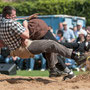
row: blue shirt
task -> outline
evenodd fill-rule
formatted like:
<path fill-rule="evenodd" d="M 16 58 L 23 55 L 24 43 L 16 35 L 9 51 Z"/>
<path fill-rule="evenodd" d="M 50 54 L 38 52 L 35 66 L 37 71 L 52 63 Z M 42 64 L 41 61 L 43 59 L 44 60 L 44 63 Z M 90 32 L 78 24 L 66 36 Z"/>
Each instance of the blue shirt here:
<path fill-rule="evenodd" d="M 55 39 L 60 40 L 60 37 L 58 36 L 55 37 L 57 38 Z"/>
<path fill-rule="evenodd" d="M 73 39 L 75 39 L 75 36 L 72 30 L 63 30 L 64 33 L 63 36 L 66 41 L 69 42 Z"/>
<path fill-rule="evenodd" d="M 71 65 L 75 65 L 76 64 L 75 60 L 67 58 L 65 59 L 65 63 L 70 63 Z"/>

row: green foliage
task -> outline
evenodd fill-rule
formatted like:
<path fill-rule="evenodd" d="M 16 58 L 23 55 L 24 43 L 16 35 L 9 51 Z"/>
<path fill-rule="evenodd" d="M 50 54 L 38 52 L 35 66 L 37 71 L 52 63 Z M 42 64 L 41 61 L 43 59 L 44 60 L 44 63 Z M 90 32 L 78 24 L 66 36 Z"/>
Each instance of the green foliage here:
<path fill-rule="evenodd" d="M 17 16 L 26 16 L 36 13 L 40 13 L 40 15 L 51 15 L 56 14 L 54 15 L 59 14 L 63 14 L 77 16 L 81 16 L 86 17 L 87 21 L 87 24 L 90 25 L 90 0 L 17 0 L 17 2 L 11 3 L 10 2 L 8 3 L 0 2 L 0 13 L 2 12 L 2 8 L 7 5 L 11 5 L 15 7 L 17 11 Z"/>

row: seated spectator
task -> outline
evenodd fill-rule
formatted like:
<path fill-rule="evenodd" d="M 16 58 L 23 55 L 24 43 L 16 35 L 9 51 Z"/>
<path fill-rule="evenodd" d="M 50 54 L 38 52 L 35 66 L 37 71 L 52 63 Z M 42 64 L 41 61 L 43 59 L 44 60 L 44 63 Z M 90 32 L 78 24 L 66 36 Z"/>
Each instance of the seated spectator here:
<path fill-rule="evenodd" d="M 5 58 L 5 63 L 10 64 L 10 63 L 14 63 L 12 56 L 9 56 Z"/>
<path fill-rule="evenodd" d="M 5 58 L 10 55 L 10 52 L 8 48 L 6 47 L 2 47 L 1 50 L 1 55 Z"/>
<path fill-rule="evenodd" d="M 72 29 L 70 26 L 70 28 L 73 32 L 75 36 L 76 40 L 78 38 L 78 34 L 77 27 L 75 25 Z"/>
<path fill-rule="evenodd" d="M 5 63 L 9 64 L 14 63 L 16 64 L 18 69 L 21 69 L 23 65 L 22 63 L 22 59 L 16 56 L 17 57 L 14 57 L 10 56 L 10 52 L 8 48 L 6 47 L 2 47 L 4 48 L 1 48 L 0 61 L 0 63 Z"/>
<path fill-rule="evenodd" d="M 13 63 L 14 62 L 17 66 L 17 67 L 18 70 L 22 70 L 23 68 L 23 63 L 24 59 L 19 58 L 21 57 L 15 56 L 16 57 L 12 57 L 11 61 L 10 59 L 8 60 L 7 58 L 7 63 Z"/>
<path fill-rule="evenodd" d="M 86 39 L 87 42 L 90 41 L 90 34 L 87 34 Z"/>
<path fill-rule="evenodd" d="M 82 31 L 83 32 L 86 37 L 87 35 L 87 31 L 82 29 L 82 25 L 79 21 L 77 24 L 77 32 L 81 32 Z"/>
<path fill-rule="evenodd" d="M 48 26 L 50 31 L 53 35 L 54 36 L 56 36 L 54 33 L 52 26 Z"/>
<path fill-rule="evenodd" d="M 53 33 L 53 29 L 52 26 L 48 26 L 50 31 Z"/>
<path fill-rule="evenodd" d="M 63 38 L 63 31 L 59 29 L 57 32 L 57 34 L 56 39 L 60 42 L 65 42 Z"/>
<path fill-rule="evenodd" d="M 86 41 L 86 37 L 83 31 L 79 31 L 78 34 L 79 35 L 76 41 L 77 42 L 81 43 Z"/>
<path fill-rule="evenodd" d="M 31 58 L 29 59 L 30 63 L 29 71 L 35 70 L 34 69 L 35 60 L 41 60 L 41 71 L 45 71 L 46 67 L 46 61 L 44 57 L 43 58 L 42 54 L 37 54 L 39 55 L 35 55 L 34 58 Z"/>
<path fill-rule="evenodd" d="M 80 71 L 79 70 L 79 69 L 76 64 L 75 60 L 67 58 L 66 57 L 65 62 L 66 66 L 71 69 L 74 70 Z"/>
<path fill-rule="evenodd" d="M 4 58 L 0 53 L 0 63 L 4 63 Z"/>
<path fill-rule="evenodd" d="M 6 58 L 10 58 L 8 57 L 10 54 L 10 52 L 8 48 L 7 47 L 3 47 L 2 49 L 1 47 L 1 52 L 0 59 L 0 63 L 5 63 L 6 62 Z"/>
<path fill-rule="evenodd" d="M 5 58 L 5 63 L 9 64 L 14 63 L 16 64 L 18 70 L 21 70 L 23 67 L 23 63 L 24 59 L 21 59 L 21 58 L 17 56 L 14 57 L 10 56 L 12 57 L 8 56 L 9 57 Z"/>

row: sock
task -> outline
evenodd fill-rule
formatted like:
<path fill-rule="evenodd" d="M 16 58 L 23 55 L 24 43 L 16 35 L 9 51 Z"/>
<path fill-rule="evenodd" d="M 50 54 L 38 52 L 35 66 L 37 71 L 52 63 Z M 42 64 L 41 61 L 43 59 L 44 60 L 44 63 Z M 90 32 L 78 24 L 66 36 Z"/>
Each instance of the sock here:
<path fill-rule="evenodd" d="M 70 74 L 74 74 L 72 70 L 70 70 L 67 66 L 64 70 L 64 72 Z"/>
<path fill-rule="evenodd" d="M 67 66 L 64 70 L 65 73 L 70 73 L 71 71 Z"/>
<path fill-rule="evenodd" d="M 74 74 L 72 70 L 67 74 L 71 75 L 69 74 Z"/>

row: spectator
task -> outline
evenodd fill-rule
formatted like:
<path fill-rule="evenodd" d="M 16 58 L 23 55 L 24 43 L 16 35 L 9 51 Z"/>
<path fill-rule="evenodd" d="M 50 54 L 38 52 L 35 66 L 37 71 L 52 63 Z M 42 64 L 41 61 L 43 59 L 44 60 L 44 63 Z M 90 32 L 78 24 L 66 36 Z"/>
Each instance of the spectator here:
<path fill-rule="evenodd" d="M 11 56 L 9 56 L 5 58 L 5 63 L 9 64 L 14 63 L 16 64 L 18 70 L 21 70 L 23 67 L 23 63 L 24 59 L 21 59 L 21 58 L 17 56 L 13 57 Z"/>
<path fill-rule="evenodd" d="M 46 69 L 46 61 L 44 57 L 43 58 L 42 54 L 37 54 L 39 55 L 35 55 L 34 58 L 30 58 L 29 61 L 30 59 L 30 67 L 29 71 L 32 71 L 34 68 L 35 60 L 41 60 L 41 71 L 45 71 Z"/>
<path fill-rule="evenodd" d="M 69 29 L 73 30 L 73 32 L 75 36 L 76 40 L 78 37 L 77 27 L 75 25 L 74 27 Z"/>
<path fill-rule="evenodd" d="M 65 63 L 69 69 L 75 70 L 79 71 L 79 69 L 76 64 L 75 60 L 67 58 L 65 59 Z"/>
<path fill-rule="evenodd" d="M 59 29 L 62 30 L 63 30 L 63 23 L 59 23 Z"/>
<path fill-rule="evenodd" d="M 53 28 L 50 26 L 49 25 L 49 29 L 51 33 L 52 33 L 55 38 L 56 35 L 54 33 Z"/>
<path fill-rule="evenodd" d="M 14 58 L 13 56 L 11 60 L 8 60 L 7 58 L 7 63 L 13 63 L 13 62 L 17 65 L 17 69 L 20 70 L 24 69 L 23 68 L 23 63 L 24 59 L 19 58 L 21 57 L 16 56 Z"/>
<path fill-rule="evenodd" d="M 84 32 L 82 30 L 78 32 L 78 36 L 79 35 L 76 41 L 79 43 L 85 42 L 86 40 L 86 38 Z"/>
<path fill-rule="evenodd" d="M 78 33 L 79 31 L 83 32 L 86 37 L 87 33 L 86 31 L 82 29 L 82 24 L 78 22 L 77 25 L 77 29 Z"/>
<path fill-rule="evenodd" d="M 49 26 L 49 30 L 53 33 L 53 29 L 52 26 Z"/>
<path fill-rule="evenodd" d="M 6 63 L 4 61 L 4 57 L 0 54 L 0 63 Z"/>
<path fill-rule="evenodd" d="M 13 58 L 10 56 L 9 56 L 5 58 L 5 63 L 6 63 L 10 64 L 8 63 L 14 63 Z"/>
<path fill-rule="evenodd" d="M 8 48 L 6 47 L 5 47 L 1 48 L 1 49 L 0 62 L 2 63 L 6 63 L 6 59 L 10 59 L 9 54 L 10 56 L 10 52 Z"/>
<path fill-rule="evenodd" d="M 89 42 L 90 40 L 90 34 L 88 33 L 86 37 L 86 41 Z"/>
<path fill-rule="evenodd" d="M 65 21 L 63 24 L 63 36 L 65 40 L 65 42 L 74 42 L 75 41 L 75 37 L 73 31 L 68 29 L 67 27 L 67 23 Z"/>
<path fill-rule="evenodd" d="M 65 42 L 63 38 L 63 31 L 59 29 L 57 32 L 57 34 L 56 39 L 60 42 Z"/>
<path fill-rule="evenodd" d="M 6 64 L 15 63 L 16 64 L 18 69 L 20 69 L 21 66 L 22 68 L 22 64 L 19 63 L 22 61 L 19 57 L 14 57 L 10 56 L 10 52 L 8 48 L 6 47 L 4 47 L 2 48 L 1 49 L 0 62 L 1 63 L 8 63 Z"/>

